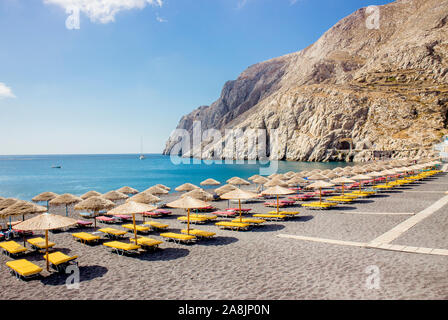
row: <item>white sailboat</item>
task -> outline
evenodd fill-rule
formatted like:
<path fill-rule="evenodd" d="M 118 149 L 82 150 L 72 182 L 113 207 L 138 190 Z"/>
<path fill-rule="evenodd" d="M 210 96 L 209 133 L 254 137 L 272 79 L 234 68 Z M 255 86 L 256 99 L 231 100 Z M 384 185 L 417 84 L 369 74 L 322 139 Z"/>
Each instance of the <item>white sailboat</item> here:
<path fill-rule="evenodd" d="M 141 137 L 141 146 L 140 151 L 139 160 L 144 160 L 145 158 L 145 156 L 143 154 L 143 137 Z"/>

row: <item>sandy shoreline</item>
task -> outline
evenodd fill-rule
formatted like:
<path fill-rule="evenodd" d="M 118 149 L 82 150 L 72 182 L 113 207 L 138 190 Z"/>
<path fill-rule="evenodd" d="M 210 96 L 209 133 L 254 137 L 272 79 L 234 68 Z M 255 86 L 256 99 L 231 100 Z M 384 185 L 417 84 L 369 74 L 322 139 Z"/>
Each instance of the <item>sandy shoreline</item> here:
<path fill-rule="evenodd" d="M 197 228 L 216 232 L 218 238 L 193 245 L 180 245 L 164 242 L 160 250 L 137 257 L 118 256 L 102 245 L 92 246 L 84 245 L 73 240 L 70 234 L 79 228 L 62 233 L 50 233 L 50 240 L 56 243 L 56 250 L 79 256 L 81 282 L 79 290 L 69 290 L 65 285 L 66 275 L 43 272 L 44 278 L 27 282 L 16 280 L 4 264 L 11 259 L 3 254 L 0 259 L 1 299 L 269 299 L 448 299 L 448 256 L 413 254 L 303 241 L 277 237 L 278 234 L 309 236 L 351 241 L 368 242 L 407 219 L 409 215 L 382 215 L 358 214 L 358 212 L 399 213 L 417 213 L 444 196 L 443 192 L 448 185 L 448 176 L 443 175 L 435 179 L 376 198 L 369 198 L 361 203 L 345 206 L 340 210 L 322 211 L 313 211 L 302 208 L 294 208 L 301 212 L 300 217 L 284 222 L 267 222 L 266 225 L 248 232 L 236 232 L 219 230 L 212 222 Z M 446 208 L 443 208 L 396 239 L 393 243 L 448 249 Z M 380 289 L 370 290 L 365 287 L 366 277 L 365 268 L 374 264 L 380 268 Z M 170 225 L 170 231 L 177 232 L 186 226 L 177 221 L 177 217 L 184 214 L 183 210 L 173 209 L 173 216 L 156 220 Z M 253 208 L 252 213 L 264 213 L 271 210 L 259 202 L 242 206 Z M 31 253 L 25 257 L 43 268 L 44 262 L 40 253 Z M 220 209 L 227 208 L 227 201 L 212 202 Z M 166 202 L 175 199 L 177 194 L 161 197 Z M 162 239 L 157 232 L 151 232 L 151 238 Z M 65 208 L 58 208 L 58 213 L 65 214 Z M 73 217 L 80 218 L 77 214 L 70 213 Z"/>

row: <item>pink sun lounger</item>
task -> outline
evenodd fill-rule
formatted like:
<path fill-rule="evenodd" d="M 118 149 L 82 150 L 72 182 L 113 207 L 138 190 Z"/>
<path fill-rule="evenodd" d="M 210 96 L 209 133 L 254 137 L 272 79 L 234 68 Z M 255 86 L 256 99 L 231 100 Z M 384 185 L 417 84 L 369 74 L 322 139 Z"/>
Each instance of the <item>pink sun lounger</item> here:
<path fill-rule="evenodd" d="M 114 218 L 103 216 L 98 216 L 100 217 L 96 217 L 97 221 L 99 221 L 105 223 L 112 223 L 116 222 L 116 219 Z"/>

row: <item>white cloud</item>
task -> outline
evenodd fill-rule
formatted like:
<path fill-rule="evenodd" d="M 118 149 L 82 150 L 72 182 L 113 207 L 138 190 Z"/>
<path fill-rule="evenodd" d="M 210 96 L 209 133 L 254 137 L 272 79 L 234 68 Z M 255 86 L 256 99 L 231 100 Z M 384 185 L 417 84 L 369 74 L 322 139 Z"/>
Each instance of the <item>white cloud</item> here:
<path fill-rule="evenodd" d="M 168 20 L 157 15 L 156 18 L 157 21 L 161 23 L 168 22 Z"/>
<path fill-rule="evenodd" d="M 16 98 L 16 97 L 13 93 L 10 87 L 6 86 L 5 84 L 0 82 L 0 99 L 5 98 Z"/>
<path fill-rule="evenodd" d="M 115 21 L 115 15 L 119 12 L 124 10 L 141 9 L 145 8 L 148 4 L 161 7 L 163 4 L 163 0 L 43 0 L 45 4 L 52 4 L 57 5 L 65 9 L 67 13 L 72 13 L 74 8 L 87 15 L 92 22 L 108 23 Z"/>

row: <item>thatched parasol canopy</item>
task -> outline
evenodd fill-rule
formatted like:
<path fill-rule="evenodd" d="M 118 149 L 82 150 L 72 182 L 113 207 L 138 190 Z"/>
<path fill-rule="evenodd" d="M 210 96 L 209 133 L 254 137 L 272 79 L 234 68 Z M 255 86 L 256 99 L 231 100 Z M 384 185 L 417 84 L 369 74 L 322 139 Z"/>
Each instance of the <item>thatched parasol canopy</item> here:
<path fill-rule="evenodd" d="M 316 189 L 326 188 L 329 188 L 334 186 L 334 184 L 332 183 L 327 182 L 323 181 L 318 181 L 316 182 L 311 184 L 306 187 Z"/>
<path fill-rule="evenodd" d="M 116 190 L 116 191 L 127 195 L 132 194 L 134 195 L 139 193 L 139 191 L 135 189 L 128 186 L 125 186 L 121 188 Z"/>
<path fill-rule="evenodd" d="M 260 177 L 253 179 L 252 182 L 256 184 L 264 184 L 270 181 L 270 180 L 264 177 L 260 176 Z"/>
<path fill-rule="evenodd" d="M 266 195 L 286 195 L 295 193 L 296 192 L 291 190 L 277 185 L 269 188 L 261 192 L 261 194 Z"/>
<path fill-rule="evenodd" d="M 82 195 L 81 194 L 81 199 L 85 200 L 91 197 L 97 197 L 102 195 L 102 194 L 96 191 L 92 190 L 93 191 L 89 191 Z"/>
<path fill-rule="evenodd" d="M 70 218 L 58 215 L 46 213 L 40 215 L 29 219 L 14 226 L 13 229 L 17 230 L 28 231 L 41 231 L 57 229 L 63 228 L 77 224 L 77 220 Z"/>
<path fill-rule="evenodd" d="M 176 191 L 181 192 L 188 191 L 186 192 L 191 191 L 195 189 L 200 189 L 199 187 L 193 184 L 189 183 L 185 183 L 175 188 Z"/>
<path fill-rule="evenodd" d="M 12 205 L 18 201 L 20 200 L 13 198 L 6 198 L 8 199 L 1 200 L 0 203 L 0 211 L 5 209 Z"/>
<path fill-rule="evenodd" d="M 358 180 L 356 181 L 365 180 L 370 180 L 372 177 L 368 175 L 362 174 L 357 175 L 350 178 L 353 180 Z"/>
<path fill-rule="evenodd" d="M 269 187 L 278 186 L 286 187 L 288 186 L 287 182 L 284 181 L 279 179 L 273 179 L 264 184 L 265 187 Z"/>
<path fill-rule="evenodd" d="M 76 205 L 74 206 L 75 210 L 84 210 L 88 211 L 97 212 L 103 210 L 107 210 L 111 209 L 115 207 L 115 203 L 109 200 L 102 197 L 94 196 L 82 201 Z"/>
<path fill-rule="evenodd" d="M 43 213 L 47 211 L 47 208 L 35 204 L 27 201 L 21 200 L 16 200 L 15 202 L 6 208 L 1 211 L 0 212 L 0 217 L 3 218 L 10 216 L 24 215 L 29 214 L 34 214 Z"/>
<path fill-rule="evenodd" d="M 67 193 L 67 194 L 60 195 L 50 201 L 49 202 L 50 205 L 68 205 L 81 202 L 83 199 L 79 197 Z"/>
<path fill-rule="evenodd" d="M 329 182 L 339 185 L 340 184 L 352 183 L 354 183 L 357 181 L 348 178 L 346 177 L 340 177 L 335 179 L 334 179 Z"/>
<path fill-rule="evenodd" d="M 238 188 L 232 185 L 228 184 L 216 189 L 215 192 L 217 194 L 220 196 L 221 195 L 227 193 L 236 189 Z"/>
<path fill-rule="evenodd" d="M 108 192 L 101 196 L 104 198 L 108 200 L 114 201 L 128 199 L 129 197 L 127 195 L 117 191 L 113 190 Z"/>
<path fill-rule="evenodd" d="M 294 177 L 287 181 L 287 183 L 289 186 L 292 185 L 306 184 L 310 182 L 309 181 L 303 178 L 295 176 L 296 177 Z"/>
<path fill-rule="evenodd" d="M 218 181 L 214 179 L 210 178 L 208 179 L 207 179 L 201 182 L 200 185 L 205 186 L 211 186 L 209 185 L 214 186 L 222 184 Z"/>
<path fill-rule="evenodd" d="M 313 174 L 309 176 L 308 175 L 308 180 L 316 181 L 321 180 L 325 180 L 329 179 L 325 176 L 317 173 L 315 173 Z"/>
<path fill-rule="evenodd" d="M 250 182 L 238 177 L 235 177 L 231 178 L 226 181 L 228 184 L 237 185 L 250 185 Z"/>
<path fill-rule="evenodd" d="M 186 196 L 187 197 L 182 197 L 174 201 L 167 204 L 167 206 L 172 208 L 193 209 L 197 209 L 209 206 L 209 204 L 208 203 L 201 200 Z"/>
<path fill-rule="evenodd" d="M 144 193 L 149 193 L 154 195 L 158 195 L 167 194 L 170 192 L 162 188 L 156 186 L 152 186 L 144 191 Z"/>
<path fill-rule="evenodd" d="M 66 212 L 66 216 L 68 216 L 68 206 L 74 204 L 81 202 L 83 199 L 79 197 L 67 193 L 67 194 L 60 195 L 55 198 L 49 202 L 49 205 L 53 205 L 57 206 L 61 205 L 65 205 Z"/>
<path fill-rule="evenodd" d="M 58 194 L 51 192 L 45 192 L 38 195 L 33 198 L 32 197 L 32 201 L 37 202 L 49 201 L 57 197 L 58 195 Z"/>
<path fill-rule="evenodd" d="M 162 200 L 158 197 L 149 193 L 142 192 L 126 200 L 126 202 L 132 201 L 140 203 L 149 204 L 153 203 L 157 203 L 161 201 Z"/>
<path fill-rule="evenodd" d="M 172 189 L 162 184 L 157 184 L 154 186 L 158 187 L 167 191 L 169 191 Z"/>
<path fill-rule="evenodd" d="M 155 210 L 157 207 L 150 205 L 142 203 L 140 203 L 132 201 L 129 201 L 108 211 L 107 214 L 112 215 L 119 215 L 134 214 L 138 214 Z"/>
<path fill-rule="evenodd" d="M 253 180 L 260 178 L 261 177 L 263 177 L 257 174 L 254 175 L 248 178 L 249 181 L 255 181 Z"/>
<path fill-rule="evenodd" d="M 330 179 L 332 179 L 336 178 L 340 176 L 341 175 L 334 172 L 328 172 L 330 173 L 325 173 L 324 176 Z"/>
<path fill-rule="evenodd" d="M 182 198 L 187 196 L 204 201 L 211 201 L 214 199 L 213 195 L 201 189 L 195 189 L 186 193 L 181 196 Z"/>
<path fill-rule="evenodd" d="M 245 191 L 238 188 L 234 189 L 236 190 L 231 191 L 220 196 L 223 199 L 236 200 L 253 199 L 258 197 L 258 194 L 249 191 Z"/>

